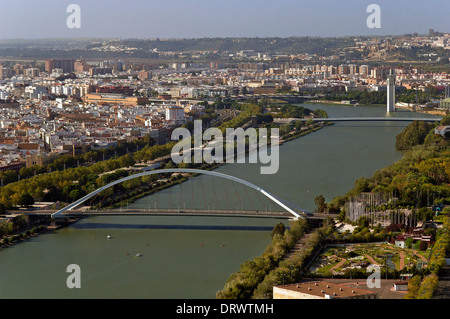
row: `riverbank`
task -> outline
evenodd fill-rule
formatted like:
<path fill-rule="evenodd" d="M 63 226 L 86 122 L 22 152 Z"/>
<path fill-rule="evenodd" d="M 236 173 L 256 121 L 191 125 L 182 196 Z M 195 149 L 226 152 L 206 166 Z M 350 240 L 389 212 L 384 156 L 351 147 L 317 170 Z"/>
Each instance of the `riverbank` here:
<path fill-rule="evenodd" d="M 32 238 L 38 236 L 42 234 L 51 232 L 68 226 L 74 223 L 80 219 L 78 218 L 73 218 L 71 219 L 66 219 L 64 222 L 57 225 L 52 223 L 50 220 L 44 224 L 39 224 L 41 225 L 31 227 L 26 230 L 5 236 L 0 240 L 0 250 L 8 248 L 18 243 L 20 243 Z"/>
<path fill-rule="evenodd" d="M 305 130 L 297 130 L 289 133 L 284 136 L 280 139 L 280 145 L 286 142 L 288 142 L 317 131 L 327 126 L 335 124 L 331 122 L 327 122 L 325 123 L 317 126 L 313 126 L 312 128 Z"/>
<path fill-rule="evenodd" d="M 10 247 L 20 242 L 22 242 L 28 239 L 35 237 L 44 232 L 48 232 L 49 231 L 48 226 L 40 225 L 41 226 L 34 227 L 23 232 L 17 233 L 12 235 L 6 236 L 0 240 L 0 250 Z"/>
<path fill-rule="evenodd" d="M 402 103 L 403 104 L 398 103 L 394 106 L 397 108 L 404 109 L 404 110 L 413 111 L 419 113 L 436 115 L 440 115 L 444 116 L 448 114 L 447 113 L 445 110 L 431 110 L 424 108 L 418 107 L 420 108 L 415 108 L 412 104 Z"/>
<path fill-rule="evenodd" d="M 328 105 L 332 105 L 349 106 L 354 106 L 363 105 L 365 104 L 353 103 L 352 103 L 348 101 L 341 101 L 323 100 L 308 100 L 310 101 L 305 101 L 304 104 L 319 104 L 323 105 L 323 104 Z M 369 104 L 372 105 L 376 105 L 377 107 L 377 104 Z"/>

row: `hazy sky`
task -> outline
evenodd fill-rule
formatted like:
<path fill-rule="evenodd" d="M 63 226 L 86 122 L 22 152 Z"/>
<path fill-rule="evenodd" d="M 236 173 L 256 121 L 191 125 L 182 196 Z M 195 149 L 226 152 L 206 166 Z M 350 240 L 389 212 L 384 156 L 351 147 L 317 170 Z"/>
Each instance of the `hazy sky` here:
<path fill-rule="evenodd" d="M 246 37 L 328 36 L 401 34 L 414 32 L 427 33 L 430 28 L 443 32 L 450 32 L 450 0 L 282 0 L 90 0 L 0 0 L 0 39 L 27 38 L 95 37 L 148 38 Z M 69 29 L 65 23 L 70 13 L 66 13 L 66 8 L 71 3 L 78 4 L 81 9 L 81 29 Z M 366 24 L 367 17 L 371 14 L 366 12 L 367 5 L 374 3 L 381 7 L 381 29 L 369 29 Z"/>

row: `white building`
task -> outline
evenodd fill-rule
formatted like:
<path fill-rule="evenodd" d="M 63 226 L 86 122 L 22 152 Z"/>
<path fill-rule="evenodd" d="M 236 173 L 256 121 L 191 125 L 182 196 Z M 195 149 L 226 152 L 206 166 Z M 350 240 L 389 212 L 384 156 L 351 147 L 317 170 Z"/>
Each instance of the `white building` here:
<path fill-rule="evenodd" d="M 43 95 L 47 93 L 47 87 L 45 86 L 27 86 L 25 89 L 25 94 L 31 98 L 42 98 Z"/>
<path fill-rule="evenodd" d="M 10 96 L 10 92 L 5 90 L 0 89 L 0 98 L 1 100 L 5 100 L 9 98 Z"/>
<path fill-rule="evenodd" d="M 184 118 L 184 109 L 180 107 L 176 106 L 170 106 L 166 108 L 166 121 L 181 120 Z"/>

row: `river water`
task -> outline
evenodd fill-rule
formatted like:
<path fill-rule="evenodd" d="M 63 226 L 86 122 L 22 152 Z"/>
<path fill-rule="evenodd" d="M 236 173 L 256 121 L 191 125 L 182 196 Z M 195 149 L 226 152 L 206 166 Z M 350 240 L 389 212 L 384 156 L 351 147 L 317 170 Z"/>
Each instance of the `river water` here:
<path fill-rule="evenodd" d="M 281 220 L 262 218 L 201 217 L 186 216 L 172 217 L 139 217 L 123 216 L 105 217 L 85 218 L 69 227 L 50 233 L 41 235 L 0 251 L 0 298 L 211 298 L 223 287 L 226 280 L 245 261 L 260 255 L 271 240 L 270 234 L 273 226 Z M 271 175 L 260 175 L 260 164 L 227 164 L 219 167 L 217 171 L 247 180 L 306 210 L 314 210 L 314 197 L 322 193 L 328 202 L 335 196 L 344 194 L 353 187 L 355 179 L 363 176 L 369 177 L 377 170 L 401 158 L 401 153 L 395 150 L 395 137 L 408 122 L 341 122 L 284 144 L 280 148 L 280 163 L 278 173 Z M 281 209 L 250 189 L 232 182 L 206 176 L 199 176 L 184 183 L 132 203 L 128 208 L 161 208 L 164 202 L 167 207 L 182 209 L 188 207 L 207 209 L 222 208 L 232 210 L 251 208 L 275 211 Z M 387 116 L 384 106 L 362 106 L 314 105 L 304 104 L 307 108 L 325 110 L 330 117 L 349 116 Z M 81 272 L 81 288 L 68 289 L 66 282 L 69 275 L 66 268 L 71 264 L 79 264 Z M 389 116 L 428 116 L 405 111 L 399 111 Z"/>

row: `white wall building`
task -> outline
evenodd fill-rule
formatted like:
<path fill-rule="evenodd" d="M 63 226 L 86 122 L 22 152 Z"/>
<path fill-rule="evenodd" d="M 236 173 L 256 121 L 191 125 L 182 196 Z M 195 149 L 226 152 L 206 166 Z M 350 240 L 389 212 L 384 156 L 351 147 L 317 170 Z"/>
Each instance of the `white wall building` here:
<path fill-rule="evenodd" d="M 176 106 L 170 106 L 166 108 L 166 121 L 180 120 L 184 118 L 184 109 L 180 107 Z"/>

